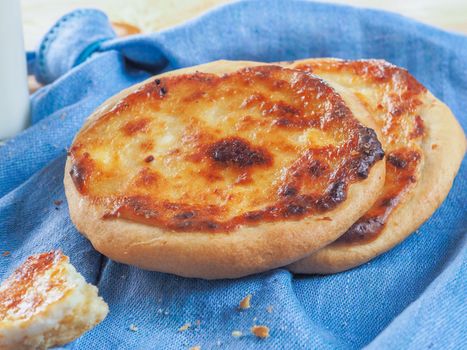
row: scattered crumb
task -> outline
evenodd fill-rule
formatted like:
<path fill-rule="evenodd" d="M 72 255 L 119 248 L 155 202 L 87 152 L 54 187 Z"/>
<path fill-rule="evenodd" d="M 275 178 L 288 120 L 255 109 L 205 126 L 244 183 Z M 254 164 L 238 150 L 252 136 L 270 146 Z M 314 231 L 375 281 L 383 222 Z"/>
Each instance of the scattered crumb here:
<path fill-rule="evenodd" d="M 160 307 L 157 312 L 160 314 L 164 313 L 163 312 L 163 311 Z"/>
<path fill-rule="evenodd" d="M 274 306 L 270 305 L 266 307 L 266 311 L 269 313 L 272 313 L 273 309 L 273 307 Z"/>
<path fill-rule="evenodd" d="M 201 323 L 201 321 L 200 320 L 196 320 L 195 323 L 196 326 L 199 327 Z"/>
<path fill-rule="evenodd" d="M 237 338 L 242 336 L 243 335 L 241 331 L 235 330 L 233 332 L 232 330 L 232 335 L 233 337 L 237 337 Z"/>
<path fill-rule="evenodd" d="M 169 315 L 169 311 L 167 310 L 165 310 L 164 313 L 164 315 Z"/>
<path fill-rule="evenodd" d="M 3 257 L 6 257 L 10 255 L 12 253 L 9 251 L 4 251 L 2 254 Z"/>
<path fill-rule="evenodd" d="M 129 329 L 134 332 L 138 331 L 138 327 L 136 325 L 132 324 L 129 326 Z"/>
<path fill-rule="evenodd" d="M 251 307 L 250 301 L 251 301 L 252 296 L 253 295 L 249 294 L 241 300 L 239 306 L 239 308 L 243 310 L 248 309 Z"/>
<path fill-rule="evenodd" d="M 189 350 L 201 350 L 201 346 L 197 345 L 197 346 L 190 347 Z"/>
<path fill-rule="evenodd" d="M 217 340 L 216 345 L 220 347 L 222 344 L 223 343 L 219 340 Z"/>
<path fill-rule="evenodd" d="M 258 326 L 254 326 L 251 328 L 251 332 L 256 336 L 262 339 L 269 337 L 269 329 L 267 326 L 259 325 Z"/>
<path fill-rule="evenodd" d="M 54 203 L 54 205 L 59 206 L 63 203 L 63 200 L 56 200 L 52 203 Z"/>
<path fill-rule="evenodd" d="M 186 323 L 177 330 L 180 332 L 182 332 L 187 330 L 191 327 L 191 323 Z"/>

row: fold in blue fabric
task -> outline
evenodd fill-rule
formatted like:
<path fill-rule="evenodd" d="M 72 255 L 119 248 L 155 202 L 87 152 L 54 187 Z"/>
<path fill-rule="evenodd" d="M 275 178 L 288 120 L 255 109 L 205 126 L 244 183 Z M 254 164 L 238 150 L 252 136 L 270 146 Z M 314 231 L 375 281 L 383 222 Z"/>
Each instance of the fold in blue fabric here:
<path fill-rule="evenodd" d="M 465 130 L 467 122 L 467 37 L 445 32 L 396 15 L 378 11 L 301 1 L 272 0 L 238 2 L 214 10 L 190 22 L 161 32 L 120 39 L 116 37 L 105 15 L 97 10 L 78 10 L 62 18 L 47 34 L 36 53 L 28 56 L 29 68 L 42 83 L 49 83 L 32 96 L 32 126 L 0 147 L 0 249 L 10 251 L 12 255 L 0 257 L 0 275 L 3 279 L 30 254 L 61 248 L 88 281 L 97 285 L 111 311 L 104 322 L 64 348 L 77 349 L 180 349 L 198 345 L 205 349 L 350 349 L 366 347 L 372 349 L 457 349 L 467 346 L 466 277 L 466 248 L 467 212 L 465 205 L 467 182 L 467 169 L 465 159 L 447 199 L 424 225 L 398 247 L 359 268 L 332 276 L 293 276 L 283 268 L 236 280 L 206 281 L 141 270 L 111 261 L 97 253 L 86 239 L 77 232 L 70 220 L 62 185 L 66 149 L 88 115 L 100 104 L 115 93 L 156 73 L 219 59 L 274 61 L 327 56 L 353 59 L 364 58 L 382 58 L 406 68 L 438 97 L 448 104 Z M 265 324 L 271 329 L 271 337 L 262 341 L 249 333 L 252 324 Z M 240 312 L 236 306 L 247 293 L 253 295 L 251 308 Z M 187 322 L 193 324 L 189 330 L 180 333 L 177 329 Z M 230 334 L 236 329 L 245 335 L 237 338 Z M 137 332 L 130 330 L 130 324 L 137 325 Z"/>

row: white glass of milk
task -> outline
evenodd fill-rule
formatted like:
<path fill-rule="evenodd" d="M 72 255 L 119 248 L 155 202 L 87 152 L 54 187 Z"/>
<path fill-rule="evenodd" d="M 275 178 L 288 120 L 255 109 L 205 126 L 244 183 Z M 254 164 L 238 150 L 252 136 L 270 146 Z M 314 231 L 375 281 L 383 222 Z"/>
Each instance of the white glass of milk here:
<path fill-rule="evenodd" d="M 0 140 L 4 140 L 12 137 L 20 131 L 27 127 L 29 123 L 29 114 L 30 108 L 27 78 L 26 58 L 23 41 L 21 16 L 20 7 L 20 0 L 0 0 Z"/>

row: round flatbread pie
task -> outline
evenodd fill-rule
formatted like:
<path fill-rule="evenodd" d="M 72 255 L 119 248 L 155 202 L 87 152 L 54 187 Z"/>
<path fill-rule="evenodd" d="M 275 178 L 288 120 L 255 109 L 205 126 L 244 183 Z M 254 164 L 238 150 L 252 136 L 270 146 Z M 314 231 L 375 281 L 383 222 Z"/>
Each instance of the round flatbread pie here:
<path fill-rule="evenodd" d="M 291 63 L 284 63 L 285 67 L 311 72 L 322 78 L 331 85 L 337 84 L 353 92 L 370 113 L 382 135 L 381 139 L 386 156 L 386 175 L 384 188 L 375 204 L 341 236 L 333 243 L 304 259 L 289 266 L 290 270 L 299 273 L 334 273 L 354 267 L 366 262 L 388 250 L 407 237 L 429 218 L 447 196 L 464 155 L 466 146 L 465 136 L 461 127 L 447 106 L 437 99 L 421 84 L 405 70 L 381 60 L 365 60 L 351 61 L 332 59 L 310 59 Z"/>
<path fill-rule="evenodd" d="M 98 251 L 112 259 L 147 269 L 200 278 L 234 278 L 289 264 L 334 241 L 374 203 L 384 183 L 385 170 L 382 147 L 366 110 L 352 94 L 335 90 L 322 80 L 306 72 L 257 63 L 220 61 L 156 76 L 124 91 L 107 101 L 89 118 L 71 146 L 66 165 L 64 182 L 72 221 Z"/>

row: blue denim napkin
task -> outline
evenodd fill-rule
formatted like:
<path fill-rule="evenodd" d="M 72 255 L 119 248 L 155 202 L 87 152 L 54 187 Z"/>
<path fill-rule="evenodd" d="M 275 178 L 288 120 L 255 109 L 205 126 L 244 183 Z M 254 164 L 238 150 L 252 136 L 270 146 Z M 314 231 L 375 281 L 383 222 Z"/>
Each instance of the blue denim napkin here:
<path fill-rule="evenodd" d="M 407 68 L 438 97 L 449 105 L 465 129 L 467 124 L 467 37 L 446 32 L 385 12 L 302 1 L 271 0 L 239 2 L 219 8 L 197 19 L 162 32 L 121 39 L 116 38 L 104 14 L 94 10 L 78 10 L 64 17 L 49 31 L 35 54 L 28 55 L 29 67 L 40 81 L 48 84 L 32 96 L 32 126 L 0 148 L 0 250 L 12 252 L 10 256 L 0 256 L 0 277 L 5 277 L 30 254 L 61 248 L 90 283 L 96 284 L 110 307 L 110 313 L 103 323 L 66 347 L 70 349 L 182 349 L 197 345 L 204 349 L 350 349 L 366 347 L 372 349 L 458 349 L 467 347 L 466 268 L 466 248 L 467 212 L 466 208 L 467 168 L 464 162 L 447 199 L 429 220 L 402 244 L 380 257 L 354 270 L 331 276 L 295 276 L 281 269 L 237 280 L 205 281 L 146 271 L 113 262 L 97 253 L 86 239 L 78 233 L 70 221 L 62 183 L 66 149 L 87 116 L 103 101 L 117 92 L 158 72 L 224 58 L 271 61 L 327 56 L 346 58 L 382 58 Z M 257 339 L 248 331 L 253 324 L 265 324 L 271 329 L 271 336 L 264 340 Z M 253 295 L 251 309 L 237 311 L 238 302 L 248 293 Z M 193 326 L 183 333 L 177 329 L 188 322 Z M 243 332 L 243 337 L 233 337 L 231 333 L 236 330 Z M 135 325 L 138 331 L 132 331 L 129 325 Z"/>

